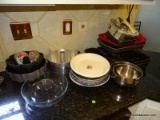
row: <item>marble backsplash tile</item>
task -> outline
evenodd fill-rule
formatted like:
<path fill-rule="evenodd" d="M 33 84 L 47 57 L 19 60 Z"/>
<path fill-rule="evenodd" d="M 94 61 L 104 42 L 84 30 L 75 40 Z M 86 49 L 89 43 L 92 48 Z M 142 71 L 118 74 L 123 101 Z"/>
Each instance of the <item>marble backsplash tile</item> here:
<path fill-rule="evenodd" d="M 52 50 L 57 49 L 63 48 L 68 49 L 77 49 L 83 52 L 86 48 L 91 47 L 99 47 L 97 40 L 99 33 L 103 33 L 107 31 L 109 22 L 111 18 L 119 16 L 123 18 L 126 18 L 128 14 L 127 6 L 116 6 L 112 5 L 114 6 L 109 6 L 105 8 L 105 6 L 101 6 L 101 8 L 97 6 L 77 6 L 78 10 L 73 6 L 67 7 L 68 6 L 62 7 L 52 8 L 52 7 L 40 10 L 34 10 L 34 8 L 30 7 L 26 9 L 20 8 L 22 7 L 17 7 L 17 10 L 12 8 L 13 11 L 8 11 L 5 7 L 3 11 L 4 12 L 0 12 L 0 29 L 1 27 L 0 34 L 0 61 L 4 61 L 9 55 L 22 51 L 31 50 L 37 50 L 44 53 L 45 56 L 51 48 Z M 30 21 L 33 38 L 32 39 L 20 40 L 15 41 L 12 35 L 9 24 L 11 22 L 22 22 L 25 21 Z M 62 24 L 65 19 L 72 19 L 72 35 L 63 35 L 63 28 Z M 82 22 L 87 23 L 87 31 L 79 31 L 79 24 Z M 133 24 L 137 13 L 137 7 L 133 10 L 131 18 Z M 2 11 L 2 7 L 0 10 Z M 75 9 L 70 8 L 72 7 Z"/>

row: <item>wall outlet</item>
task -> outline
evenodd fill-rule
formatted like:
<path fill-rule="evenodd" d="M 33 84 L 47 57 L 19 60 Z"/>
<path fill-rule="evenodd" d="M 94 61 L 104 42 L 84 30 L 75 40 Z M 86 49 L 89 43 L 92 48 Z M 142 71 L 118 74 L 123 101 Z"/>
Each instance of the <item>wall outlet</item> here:
<path fill-rule="evenodd" d="M 66 20 L 64 20 L 63 23 L 63 33 L 64 35 L 68 35 L 72 34 L 72 20 L 68 19 Z"/>
<path fill-rule="evenodd" d="M 30 23 L 28 22 L 12 22 L 11 21 L 10 26 L 14 40 L 17 40 L 28 39 L 32 38 L 32 34 L 30 26 Z"/>
<path fill-rule="evenodd" d="M 82 22 L 79 22 L 78 24 L 78 28 L 80 32 L 87 31 L 88 27 L 88 22 L 86 21 Z"/>

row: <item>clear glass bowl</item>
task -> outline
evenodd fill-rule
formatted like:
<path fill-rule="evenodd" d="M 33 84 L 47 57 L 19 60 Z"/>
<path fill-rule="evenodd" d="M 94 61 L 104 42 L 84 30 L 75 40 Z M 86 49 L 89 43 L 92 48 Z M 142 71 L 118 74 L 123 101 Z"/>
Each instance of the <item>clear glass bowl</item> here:
<path fill-rule="evenodd" d="M 46 72 L 44 78 L 31 82 L 28 81 L 24 82 L 21 88 L 21 94 L 25 101 L 28 105 L 38 107 L 40 108 L 49 107 L 57 103 L 62 99 L 68 88 L 68 83 L 67 79 L 64 75 L 56 73 L 50 72 Z"/>

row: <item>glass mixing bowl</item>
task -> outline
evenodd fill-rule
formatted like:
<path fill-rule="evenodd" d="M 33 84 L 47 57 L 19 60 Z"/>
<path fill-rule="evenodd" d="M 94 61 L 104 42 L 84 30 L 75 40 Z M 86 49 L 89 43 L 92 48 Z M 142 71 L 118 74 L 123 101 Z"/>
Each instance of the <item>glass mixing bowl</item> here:
<path fill-rule="evenodd" d="M 62 98 L 66 92 L 68 88 L 68 83 L 67 79 L 64 75 L 56 73 L 48 72 L 50 73 L 45 73 L 45 77 L 35 81 L 31 82 L 28 81 L 24 82 L 21 88 L 21 94 L 25 101 L 28 105 L 38 107 L 40 108 L 49 107 L 59 102 Z"/>

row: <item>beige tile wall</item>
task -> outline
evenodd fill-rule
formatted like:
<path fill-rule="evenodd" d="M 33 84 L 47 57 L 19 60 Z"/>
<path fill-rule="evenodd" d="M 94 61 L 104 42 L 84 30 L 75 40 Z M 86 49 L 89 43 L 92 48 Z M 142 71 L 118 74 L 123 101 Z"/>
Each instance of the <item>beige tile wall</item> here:
<path fill-rule="evenodd" d="M 52 50 L 57 49 L 63 48 L 67 49 L 77 49 L 83 52 L 86 48 L 99 46 L 97 40 L 99 33 L 103 33 L 107 31 L 108 27 L 109 20 L 114 17 L 119 17 L 126 18 L 128 13 L 128 6 L 118 5 L 119 6 L 112 5 L 106 6 L 108 5 L 72 5 L 58 6 L 58 5 L 54 7 L 50 6 L 41 7 L 43 6 L 27 6 L 9 7 L 5 6 L 5 7 L 0 6 L 0 61 L 4 61 L 9 55 L 22 51 L 29 50 L 37 50 L 44 53 L 45 56 L 51 48 Z M 15 41 L 12 35 L 9 24 L 11 22 L 21 22 L 24 21 L 29 21 L 31 25 L 32 35 L 33 33 L 33 39 L 28 39 Z M 64 19 L 71 19 L 73 24 L 72 29 L 72 35 L 63 35 L 63 28 L 62 24 Z M 80 31 L 78 27 L 82 22 L 87 23 L 87 31 Z M 132 12 L 131 18 L 133 24 L 137 13 L 138 6 L 136 6 Z"/>

